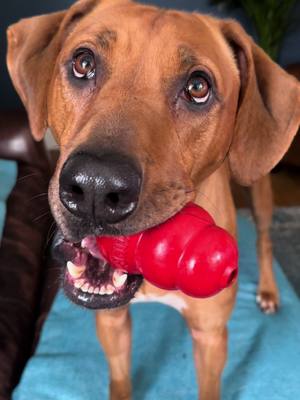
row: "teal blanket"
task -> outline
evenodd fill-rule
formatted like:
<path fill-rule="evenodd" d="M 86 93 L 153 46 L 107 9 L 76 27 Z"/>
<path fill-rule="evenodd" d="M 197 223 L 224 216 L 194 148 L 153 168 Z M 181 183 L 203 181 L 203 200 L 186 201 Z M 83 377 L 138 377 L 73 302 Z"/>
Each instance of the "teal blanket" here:
<path fill-rule="evenodd" d="M 6 211 L 6 202 L 9 195 L 15 184 L 17 176 L 17 162 L 9 160 L 4 160 L 0 159 L 0 243 L 2 235 L 5 221 Z"/>
<path fill-rule="evenodd" d="M 240 242 L 240 266 L 239 289 L 236 307 L 229 324 L 229 358 L 223 377 L 223 400 L 300 400 L 300 305 L 299 300 L 276 262 L 275 267 L 277 278 L 281 292 L 282 304 L 279 312 L 273 316 L 267 316 L 261 313 L 255 303 L 255 291 L 258 277 L 255 248 L 255 234 L 253 224 L 240 215 L 239 220 Z M 63 295 L 59 293 L 43 330 L 39 346 L 34 357 L 29 362 L 19 386 L 14 394 L 13 400 L 81 400 L 108 399 L 108 371 L 104 356 L 96 339 L 93 314 L 70 303 Z M 197 389 L 193 363 L 191 339 L 182 317 L 174 310 L 164 305 L 149 303 L 132 305 L 133 323 L 133 362 L 132 375 L 135 400 L 197 400 Z"/>

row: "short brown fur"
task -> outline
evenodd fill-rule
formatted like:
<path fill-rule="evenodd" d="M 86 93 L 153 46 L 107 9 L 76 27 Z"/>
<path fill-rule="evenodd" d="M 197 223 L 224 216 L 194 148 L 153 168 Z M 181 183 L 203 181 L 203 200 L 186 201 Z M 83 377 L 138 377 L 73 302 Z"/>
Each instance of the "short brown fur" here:
<path fill-rule="evenodd" d="M 138 209 L 125 223 L 120 223 L 116 228 L 125 235 L 160 223 L 176 212 L 189 201 L 194 200 L 209 211 L 220 225 L 236 236 L 236 214 L 230 187 L 231 176 L 241 184 L 253 184 L 252 194 L 258 233 L 258 249 L 261 272 L 258 291 L 260 305 L 267 312 L 275 311 L 280 299 L 272 271 L 272 254 L 269 234 L 272 206 L 271 189 L 268 173 L 286 152 L 299 125 L 300 115 L 300 84 L 271 61 L 236 22 L 229 20 L 221 21 L 208 16 L 166 10 L 135 4 L 126 0 L 80 0 L 67 11 L 23 20 L 8 29 L 8 67 L 15 86 L 27 109 L 33 134 L 36 139 L 41 139 L 49 126 L 62 150 L 50 187 L 49 196 L 54 217 L 67 238 L 78 239 L 81 233 L 60 203 L 58 193 L 58 179 L 62 166 L 74 149 L 85 146 L 114 149 L 121 148 L 141 165 L 145 179 Z M 237 285 L 211 298 L 200 300 L 175 293 L 192 334 L 201 400 L 214 400 L 220 397 L 220 378 L 226 360 L 227 332 L 226 325 L 234 306 Z M 130 319 L 127 307 L 113 311 L 101 311 L 96 313 L 97 332 L 107 357 L 111 375 L 111 400 L 131 399 L 130 368 Z M 204 112 L 191 112 L 177 96 L 176 76 L 195 63 L 209 70 L 214 77 L 219 98 Z M 73 50 L 83 43 L 89 43 L 102 58 L 103 72 L 95 87 L 79 92 L 69 82 L 64 68 Z M 163 297 L 167 293 L 145 282 L 137 295 Z"/>

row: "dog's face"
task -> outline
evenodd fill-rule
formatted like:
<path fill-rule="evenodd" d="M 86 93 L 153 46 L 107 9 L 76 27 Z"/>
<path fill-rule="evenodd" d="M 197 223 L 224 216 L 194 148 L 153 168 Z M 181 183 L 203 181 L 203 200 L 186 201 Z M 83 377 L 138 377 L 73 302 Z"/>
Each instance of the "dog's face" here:
<path fill-rule="evenodd" d="M 78 242 L 87 237 L 84 242 L 94 256 L 96 251 L 90 237 L 105 234 L 131 234 L 161 223 L 193 199 L 199 183 L 230 157 L 230 167 L 236 178 L 245 183 L 268 171 L 287 147 L 296 129 L 298 115 L 289 127 L 285 140 L 278 141 L 277 130 L 269 161 L 256 160 L 252 147 L 258 148 L 270 143 L 264 132 L 279 127 L 272 124 L 273 116 L 266 115 L 282 106 L 282 98 L 278 103 L 270 93 L 270 84 L 263 82 L 256 70 L 272 71 L 276 76 L 271 89 L 278 90 L 285 86 L 284 100 L 291 97 L 299 103 L 299 86 L 259 51 L 238 25 L 232 22 L 223 23 L 210 17 L 144 6 L 125 1 L 99 1 L 87 0 L 76 3 L 68 12 L 40 17 L 34 22 L 22 21 L 11 29 L 8 65 L 16 86 L 28 110 L 33 133 L 38 138 L 46 127 L 50 127 L 60 147 L 60 157 L 50 186 L 49 197 L 52 210 L 60 229 L 69 241 Z M 139 279 L 131 281 L 131 290 L 118 296 L 116 292 L 102 296 L 102 301 L 89 298 L 90 305 L 99 307 L 123 304 L 138 287 Z M 260 143 L 256 143 L 245 134 L 240 140 L 245 123 L 249 129 L 262 129 Z M 86 256 L 76 248 L 71 260 L 86 264 Z M 282 130 L 293 113 L 289 109 L 287 117 L 279 121 Z M 29 43 L 23 44 L 21 38 L 27 32 Z M 267 88 L 265 96 L 261 93 L 263 85 Z"/>
<path fill-rule="evenodd" d="M 126 3 L 106 7 L 99 5 L 87 16 L 81 19 L 66 38 L 57 59 L 48 93 L 48 113 L 49 123 L 61 148 L 61 156 L 50 189 L 50 200 L 54 214 L 66 236 L 75 241 L 89 234 L 130 234 L 160 223 L 182 208 L 194 196 L 196 183 L 217 168 L 226 156 L 232 139 L 234 118 L 239 90 L 238 68 L 233 64 L 232 56 L 219 32 L 210 28 L 211 22 L 202 17 Z"/>

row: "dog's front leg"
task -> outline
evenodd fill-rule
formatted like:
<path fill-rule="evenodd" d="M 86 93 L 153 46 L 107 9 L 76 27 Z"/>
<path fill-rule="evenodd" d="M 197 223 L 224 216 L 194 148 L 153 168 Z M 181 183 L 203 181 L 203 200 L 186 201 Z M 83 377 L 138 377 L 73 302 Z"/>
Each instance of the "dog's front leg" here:
<path fill-rule="evenodd" d="M 211 298 L 201 300 L 197 299 L 187 298 L 188 306 L 183 315 L 186 320 L 192 336 L 196 372 L 199 388 L 199 398 L 202 400 L 219 400 L 221 397 L 221 380 L 222 374 L 227 358 L 227 322 L 230 316 L 234 303 L 237 285 L 234 286 Z"/>
<path fill-rule="evenodd" d="M 128 306 L 120 309 L 99 311 L 96 312 L 96 322 L 97 334 L 106 356 L 109 365 L 110 375 L 110 400 L 131 400 L 131 382 L 130 378 L 131 356 L 131 321 Z"/>
<path fill-rule="evenodd" d="M 223 327 L 222 329 L 218 329 L 206 332 L 197 328 L 192 328 L 191 331 L 193 342 L 195 363 L 200 395 L 200 400 L 219 400 L 221 397 L 220 393 L 221 391 L 221 376 L 226 362 L 227 354 L 227 328 Z"/>

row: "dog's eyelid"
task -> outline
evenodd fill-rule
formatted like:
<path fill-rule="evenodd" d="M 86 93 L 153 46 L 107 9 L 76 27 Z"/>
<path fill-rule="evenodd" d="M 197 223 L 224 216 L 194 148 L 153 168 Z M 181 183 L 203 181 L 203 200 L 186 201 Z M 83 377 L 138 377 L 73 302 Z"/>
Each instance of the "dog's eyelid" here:
<path fill-rule="evenodd" d="M 209 82 L 211 85 L 212 86 L 216 86 L 216 81 L 215 77 L 213 73 L 209 68 L 204 65 L 200 64 L 194 66 L 187 71 L 187 78 L 191 77 L 191 76 L 199 74 L 200 76 L 204 76 Z"/>
<path fill-rule="evenodd" d="M 191 65 L 189 69 L 186 72 L 187 80 L 190 75 L 191 75 L 197 71 L 202 72 L 209 80 L 212 87 L 214 88 L 215 92 L 218 92 L 220 88 L 219 81 L 219 80 L 223 78 L 221 76 L 222 72 L 215 68 L 214 64 L 211 63 L 210 60 L 204 58 L 201 60 L 199 59 L 197 64 Z"/>
<path fill-rule="evenodd" d="M 72 62 L 71 60 L 72 67 L 71 72 L 74 78 L 82 80 L 90 80 L 95 78 L 97 62 L 95 54 L 91 49 L 82 47 L 78 47 L 74 52 L 72 56 Z"/>
<path fill-rule="evenodd" d="M 94 53 L 95 54 L 97 54 L 98 50 L 97 51 L 98 47 L 92 40 L 81 40 L 77 42 L 75 43 L 77 44 L 73 44 L 69 51 L 70 55 L 71 56 L 77 52 L 83 49 L 87 49 Z"/>

